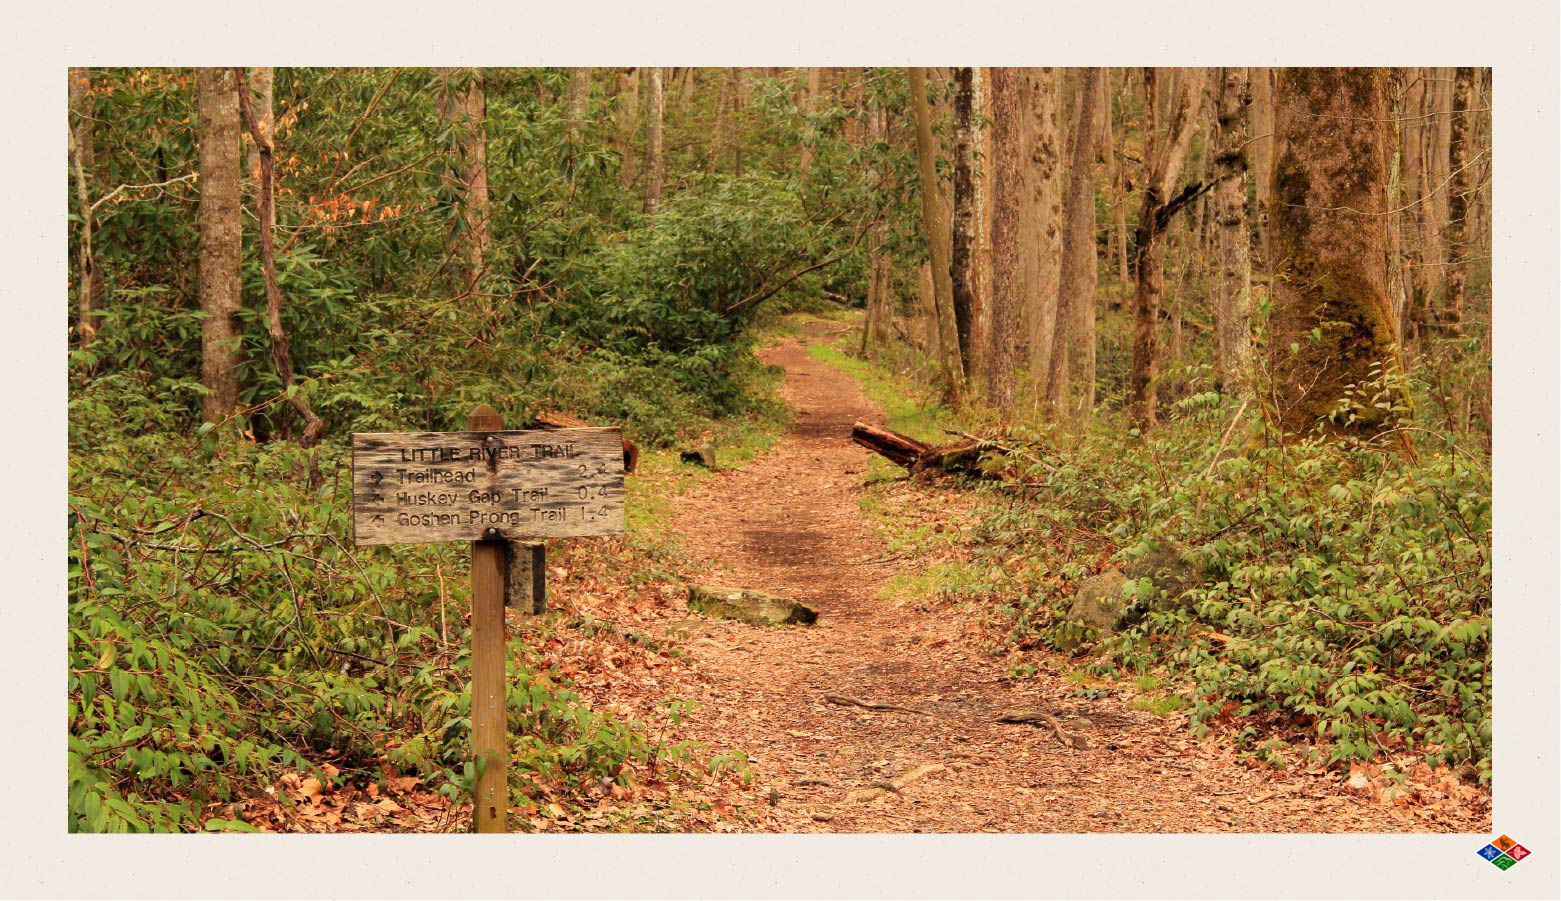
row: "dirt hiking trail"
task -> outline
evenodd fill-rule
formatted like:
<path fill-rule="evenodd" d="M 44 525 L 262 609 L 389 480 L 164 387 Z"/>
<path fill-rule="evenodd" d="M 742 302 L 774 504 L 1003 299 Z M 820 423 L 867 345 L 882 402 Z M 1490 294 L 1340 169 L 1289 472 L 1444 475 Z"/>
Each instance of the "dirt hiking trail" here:
<path fill-rule="evenodd" d="M 1030 679 L 1012 679 L 978 645 L 974 612 L 943 605 L 929 613 L 879 598 L 880 588 L 906 562 L 892 560 L 858 505 L 869 454 L 848 439 L 855 418 L 882 424 L 883 416 L 848 375 L 810 356 L 806 347 L 823 339 L 832 327 L 818 322 L 765 352 L 765 360 L 785 368 L 784 398 L 796 409 L 795 428 L 774 449 L 739 469 L 723 471 L 679 502 L 673 526 L 689 559 L 712 561 L 708 581 L 792 595 L 820 613 L 815 626 L 764 628 L 695 616 L 675 624 L 695 666 L 689 684 L 674 686 L 674 695 L 699 702 L 688 721 L 689 738 L 750 754 L 761 800 L 746 812 L 753 832 L 1442 832 L 1466 825 L 1418 818 L 1412 811 L 1353 796 L 1334 774 L 1281 773 L 1240 763 L 1228 740 L 1196 741 L 1180 722 L 1129 709 L 1120 702 L 1069 697 L 1073 686 L 1044 670 Z M 1049 727 L 995 722 L 1001 712 L 1020 707 L 1044 709 L 1088 742 L 1086 750 L 1065 746 Z M 880 710 L 829 702 L 826 695 L 915 710 Z"/>

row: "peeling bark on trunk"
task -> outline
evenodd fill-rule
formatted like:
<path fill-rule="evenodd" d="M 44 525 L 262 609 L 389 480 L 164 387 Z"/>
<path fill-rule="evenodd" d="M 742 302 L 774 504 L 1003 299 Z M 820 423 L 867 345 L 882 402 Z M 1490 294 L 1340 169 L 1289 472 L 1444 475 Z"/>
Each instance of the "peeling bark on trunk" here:
<path fill-rule="evenodd" d="M 197 69 L 199 132 L 199 208 L 200 254 L 198 266 L 199 300 L 204 316 L 202 323 L 202 381 L 208 392 L 202 400 L 203 418 L 209 422 L 221 421 L 235 412 L 238 406 L 237 368 L 241 361 L 240 331 L 237 319 L 241 304 L 240 276 L 239 272 L 241 252 L 239 118 L 238 96 L 233 70 L 228 68 Z"/>
<path fill-rule="evenodd" d="M 1270 222 L 1271 243 L 1281 267 L 1274 282 L 1275 312 L 1270 328 L 1269 353 L 1273 383 L 1269 417 L 1282 436 L 1307 433 L 1346 403 L 1346 388 L 1372 380 L 1374 367 L 1400 368 L 1386 289 L 1386 174 L 1383 169 L 1383 146 L 1388 140 L 1385 73 L 1375 68 L 1299 68 L 1280 71 L 1276 92 L 1276 153 Z M 1327 426 L 1334 432 L 1373 434 L 1391 426 L 1392 418 L 1374 405 L 1368 391 L 1347 401 L 1349 414 Z"/>

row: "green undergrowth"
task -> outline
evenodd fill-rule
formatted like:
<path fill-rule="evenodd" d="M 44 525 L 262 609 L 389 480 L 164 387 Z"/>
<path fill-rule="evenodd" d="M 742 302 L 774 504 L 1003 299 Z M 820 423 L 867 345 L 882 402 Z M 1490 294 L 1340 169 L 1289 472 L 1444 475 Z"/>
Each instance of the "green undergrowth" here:
<path fill-rule="evenodd" d="M 244 799 L 260 797 L 287 771 L 302 771 L 341 785 L 411 775 L 461 804 L 469 798 L 469 560 L 460 543 L 358 548 L 351 543 L 350 452 L 338 438 L 306 451 L 291 443 L 242 441 L 231 429 L 199 432 L 183 429 L 188 398 L 141 380 L 110 375 L 79 384 L 72 397 L 68 513 L 68 823 L 72 832 L 158 832 L 245 828 Z M 592 662 L 568 659 L 559 648 L 568 634 L 601 632 L 563 615 L 539 618 L 509 644 L 509 726 L 515 803 L 541 794 L 561 800 L 648 773 L 665 782 L 694 784 L 711 775 L 703 750 L 662 739 L 657 726 L 592 710 L 574 687 L 571 672 Z M 652 445 L 627 483 L 628 532 L 615 559 L 614 579 L 631 587 L 675 575 L 682 563 L 663 534 L 671 499 L 709 474 Z M 758 366 L 747 415 L 706 422 L 702 433 L 719 446 L 723 465 L 737 465 L 763 451 L 782 431 L 786 415 L 775 393 L 779 371 Z"/>
<path fill-rule="evenodd" d="M 1122 696 L 1150 714 L 1183 716 L 1198 735 L 1216 727 L 1265 760 L 1331 766 L 1410 754 L 1485 782 L 1490 776 L 1491 474 L 1488 458 L 1456 443 L 1391 400 L 1404 388 L 1380 381 L 1361 390 L 1384 404 L 1407 431 L 1367 442 L 1312 439 L 1266 444 L 1252 409 L 1221 444 L 1241 404 L 1191 383 L 1186 394 L 1166 405 L 1159 428 L 1145 441 L 1104 410 L 1082 437 L 1016 425 L 1002 438 L 1018 468 L 1001 481 L 939 479 L 933 486 L 870 485 L 863 506 L 895 541 L 909 568 L 887 590 L 944 597 L 983 611 L 997 653 L 1070 658 L 1101 681 L 1078 689 L 1093 698 Z M 1175 577 L 1129 578 L 1123 588 L 1126 613 L 1119 632 L 1098 634 L 1066 615 L 1083 579 L 1151 555 L 1170 561 Z M 905 493 L 953 491 L 969 502 L 977 526 L 966 531 L 938 530 L 906 512 Z M 860 360 L 843 362 L 885 406 L 893 400 L 893 375 Z M 1414 456 L 1399 452 L 1398 434 L 1414 435 Z M 1423 398 L 1427 386 L 1409 378 L 1409 392 Z M 916 421 L 901 401 L 900 416 Z"/>

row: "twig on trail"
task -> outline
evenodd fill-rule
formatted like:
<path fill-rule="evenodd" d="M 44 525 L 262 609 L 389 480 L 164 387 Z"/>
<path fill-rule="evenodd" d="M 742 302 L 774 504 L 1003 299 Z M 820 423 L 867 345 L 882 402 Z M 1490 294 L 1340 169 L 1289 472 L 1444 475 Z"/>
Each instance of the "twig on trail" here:
<path fill-rule="evenodd" d="M 854 790 L 847 795 L 847 800 L 860 802 L 875 799 L 889 792 L 901 793 L 905 786 L 930 774 L 947 769 L 945 764 L 923 764 L 905 772 L 891 780 L 875 782 L 870 786 Z"/>
<path fill-rule="evenodd" d="M 1061 743 L 1077 750 L 1087 750 L 1089 746 L 1086 738 L 1082 734 L 1070 733 L 1063 729 L 1061 725 L 1054 716 L 1039 710 L 1018 710 L 1006 712 L 998 718 L 998 722 L 1048 726 Z"/>
<path fill-rule="evenodd" d="M 822 697 L 826 702 L 844 706 L 854 706 L 869 710 L 882 711 L 894 711 L 911 713 L 926 716 L 935 716 L 929 712 L 900 706 L 867 702 L 845 696 L 832 694 L 826 694 Z"/>

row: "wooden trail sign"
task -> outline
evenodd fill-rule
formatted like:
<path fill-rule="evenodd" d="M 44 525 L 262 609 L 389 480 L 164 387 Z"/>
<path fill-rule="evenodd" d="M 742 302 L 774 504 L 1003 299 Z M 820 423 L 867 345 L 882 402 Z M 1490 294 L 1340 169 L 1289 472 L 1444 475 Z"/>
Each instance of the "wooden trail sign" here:
<path fill-rule="evenodd" d="M 472 541 L 472 616 L 471 745 L 478 772 L 474 789 L 474 825 L 479 833 L 505 833 L 508 802 L 506 722 L 506 602 L 525 612 L 541 612 L 545 589 L 545 557 L 542 544 L 519 544 L 529 539 L 620 534 L 624 529 L 623 488 L 625 446 L 618 428 L 574 428 L 504 431 L 498 413 L 481 404 L 468 417 L 469 432 L 353 434 L 353 512 L 355 545 Z"/>
<path fill-rule="evenodd" d="M 542 430 L 427 433 L 354 433 L 353 438 L 353 502 L 355 543 L 365 545 L 468 540 L 567 537 L 619 534 L 623 531 L 623 441 L 618 428 L 567 428 Z"/>

